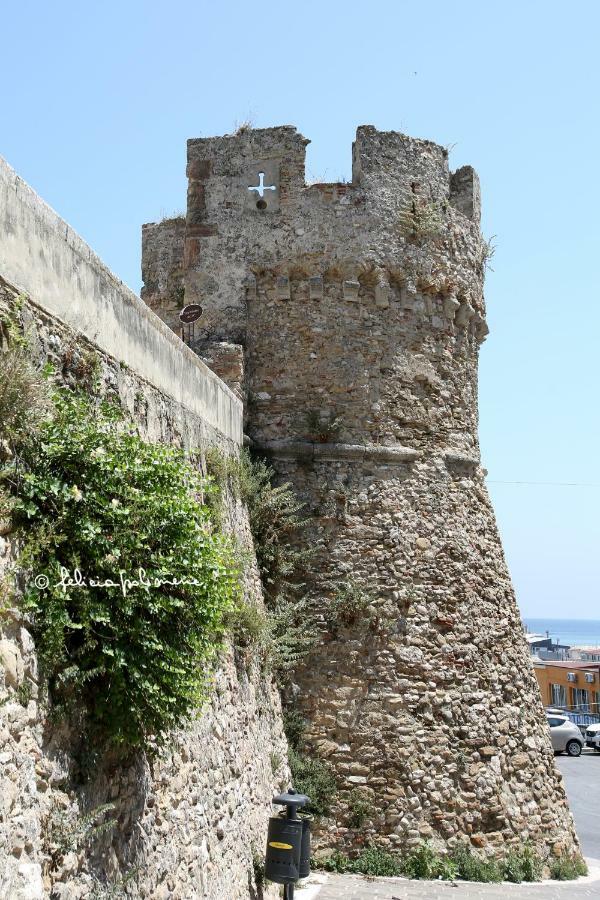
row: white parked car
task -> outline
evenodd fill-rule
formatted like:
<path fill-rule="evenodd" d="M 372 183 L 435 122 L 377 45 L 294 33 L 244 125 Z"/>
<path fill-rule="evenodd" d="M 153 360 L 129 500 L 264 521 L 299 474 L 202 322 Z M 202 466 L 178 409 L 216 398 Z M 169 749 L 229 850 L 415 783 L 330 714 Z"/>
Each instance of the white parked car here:
<path fill-rule="evenodd" d="M 600 752 L 600 724 L 588 725 L 585 735 L 585 742 L 587 746 L 593 749 L 597 752 Z"/>
<path fill-rule="evenodd" d="M 580 729 L 564 715 L 551 714 L 547 714 L 547 719 L 550 730 L 551 741 L 555 753 L 565 752 L 570 756 L 577 757 L 581 755 L 583 744 L 583 739 Z"/>

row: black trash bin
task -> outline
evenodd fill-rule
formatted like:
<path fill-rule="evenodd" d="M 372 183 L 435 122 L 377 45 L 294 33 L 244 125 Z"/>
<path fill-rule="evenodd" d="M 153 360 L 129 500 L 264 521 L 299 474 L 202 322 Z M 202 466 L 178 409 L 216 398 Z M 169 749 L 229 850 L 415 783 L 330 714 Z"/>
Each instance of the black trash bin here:
<path fill-rule="evenodd" d="M 274 804 L 285 806 L 286 811 L 269 819 L 265 868 L 265 879 L 285 886 L 284 898 L 292 900 L 295 883 L 301 878 L 306 877 L 310 871 L 310 823 L 308 818 L 298 816 L 298 809 L 303 807 L 310 801 L 306 795 L 298 794 L 292 787 L 289 792 L 276 796 L 273 800 Z"/>

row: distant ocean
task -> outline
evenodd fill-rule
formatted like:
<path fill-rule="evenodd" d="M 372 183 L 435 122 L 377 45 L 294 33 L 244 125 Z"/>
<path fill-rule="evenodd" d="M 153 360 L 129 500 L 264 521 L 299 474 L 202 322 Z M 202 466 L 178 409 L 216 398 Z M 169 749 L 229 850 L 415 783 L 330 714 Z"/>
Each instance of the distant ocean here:
<path fill-rule="evenodd" d="M 600 620 L 574 619 L 530 618 L 522 618 L 529 632 L 544 634 L 548 631 L 553 641 L 570 646 L 588 646 L 593 647 L 600 646 Z"/>

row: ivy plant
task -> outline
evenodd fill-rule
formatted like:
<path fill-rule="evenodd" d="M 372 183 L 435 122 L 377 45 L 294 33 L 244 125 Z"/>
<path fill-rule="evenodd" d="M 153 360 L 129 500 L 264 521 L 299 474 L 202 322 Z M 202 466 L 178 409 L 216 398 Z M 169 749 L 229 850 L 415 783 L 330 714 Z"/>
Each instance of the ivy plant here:
<path fill-rule="evenodd" d="M 231 544 L 212 524 L 206 493 L 211 486 L 180 449 L 144 442 L 115 406 L 91 403 L 87 397 L 64 391 L 55 395 L 53 412 L 23 445 L 2 476 L 13 498 L 13 519 L 24 535 L 24 599 L 55 707 L 87 707 L 90 726 L 114 744 L 136 748 L 152 737 L 157 741 L 191 714 L 204 700 L 213 660 L 222 642 L 226 612 L 239 600 L 239 580 Z"/>

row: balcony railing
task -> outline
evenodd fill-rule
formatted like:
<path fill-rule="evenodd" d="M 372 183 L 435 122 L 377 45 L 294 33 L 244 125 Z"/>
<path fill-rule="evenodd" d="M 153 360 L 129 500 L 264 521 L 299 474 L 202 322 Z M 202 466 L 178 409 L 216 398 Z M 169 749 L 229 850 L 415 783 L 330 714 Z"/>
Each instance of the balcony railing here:
<path fill-rule="evenodd" d="M 564 714 L 575 724 L 583 730 L 589 725 L 600 723 L 600 709 L 599 704 L 590 702 L 576 706 L 572 705 L 554 705 L 546 707 L 546 709 L 560 710 Z"/>

